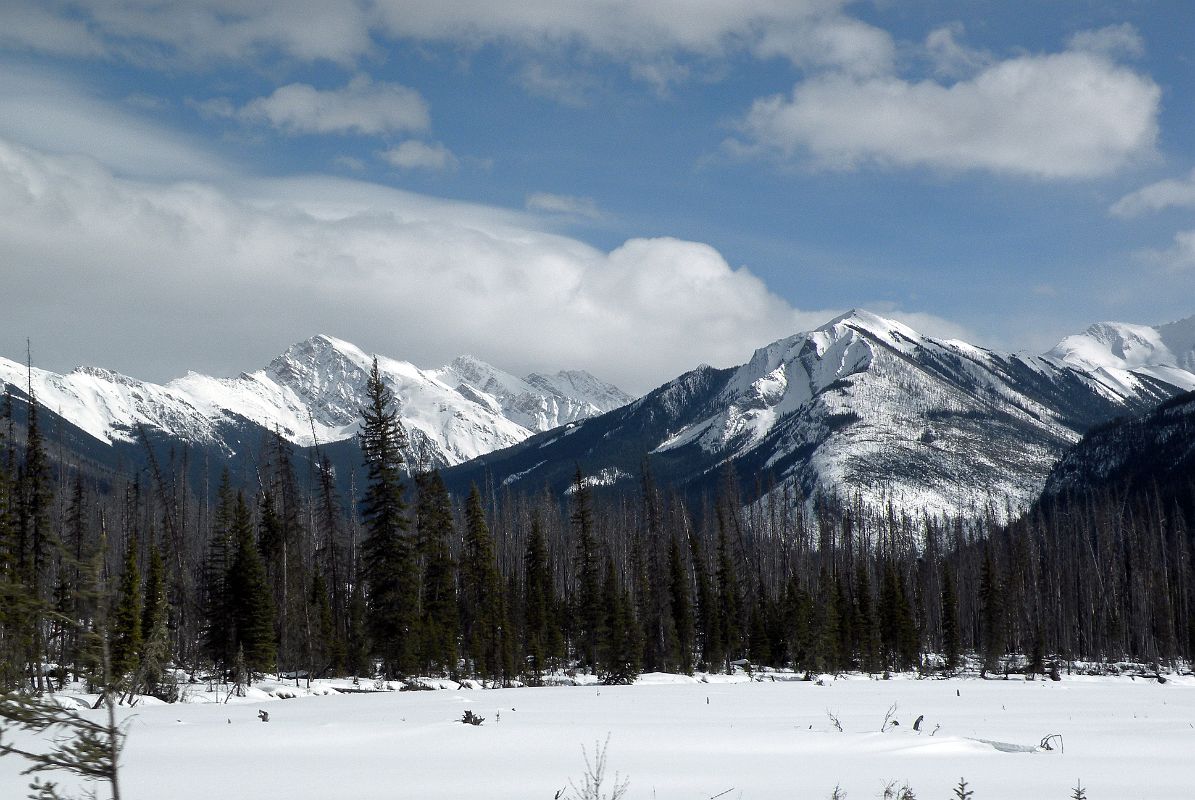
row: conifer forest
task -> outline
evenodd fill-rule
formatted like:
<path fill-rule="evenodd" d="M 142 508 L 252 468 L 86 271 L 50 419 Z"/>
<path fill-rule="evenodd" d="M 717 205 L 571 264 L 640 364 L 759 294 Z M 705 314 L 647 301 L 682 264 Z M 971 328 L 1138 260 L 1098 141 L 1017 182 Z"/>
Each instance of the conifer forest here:
<path fill-rule="evenodd" d="M 634 492 L 593 487 L 581 468 L 565 497 L 474 485 L 466 495 L 451 494 L 439 472 L 413 469 L 391 395 L 374 368 L 360 434 L 361 467 L 352 497 L 340 493 L 326 457 L 299 462 L 281 436 L 262 442 L 256 483 L 238 486 L 228 476 L 207 491 L 158 461 L 139 473 L 100 479 L 51 454 L 39 429 L 35 401 L 21 430 L 14 427 L 9 399 L 0 469 L 0 682 L 7 691 L 49 692 L 73 679 L 98 680 L 103 665 L 119 693 L 175 699 L 180 681 L 216 679 L 243 686 L 268 673 L 307 679 L 335 676 L 392 679 L 418 675 L 476 679 L 488 686 L 543 684 L 546 675 L 579 672 L 620 685 L 645 672 L 728 672 L 738 666 L 787 668 L 800 673 L 956 673 L 970 660 L 984 674 L 1059 674 L 1076 661 L 1112 665 L 1127 660 L 1157 669 L 1191 660 L 1195 646 L 1195 581 L 1192 574 L 1191 487 L 1111 489 L 1044 499 L 1023 514 L 995 507 L 982 519 L 934 518 L 867 506 L 847 495 L 809 498 L 762 490 L 767 476 L 723 475 L 713 496 L 688 497 L 655 482 L 647 456 Z"/>

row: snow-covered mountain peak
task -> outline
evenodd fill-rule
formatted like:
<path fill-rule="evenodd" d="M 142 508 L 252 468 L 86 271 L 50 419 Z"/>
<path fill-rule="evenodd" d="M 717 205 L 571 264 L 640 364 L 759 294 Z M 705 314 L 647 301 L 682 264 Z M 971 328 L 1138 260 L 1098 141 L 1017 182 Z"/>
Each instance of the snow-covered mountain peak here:
<path fill-rule="evenodd" d="M 840 337 L 847 329 L 872 336 L 892 346 L 902 350 L 923 341 L 924 337 L 918 332 L 901 322 L 883 317 L 863 309 L 853 309 L 817 329 Z"/>
<path fill-rule="evenodd" d="M 1195 389 L 1195 316 L 1165 325 L 1155 326 L 1115 322 L 1102 322 L 1091 325 L 1082 333 L 1066 337 L 1045 355 L 1091 374 L 1105 384 L 1121 384 L 1134 379 L 1126 373 L 1131 372 L 1161 380 L 1188 390 Z"/>
<path fill-rule="evenodd" d="M 581 371 L 539 377 L 535 385 L 466 355 L 441 370 L 424 370 L 407 361 L 368 354 L 354 344 L 323 333 L 291 345 L 262 369 L 232 378 L 211 377 L 191 371 L 163 386 L 145 382 L 105 369 L 84 365 L 64 375 L 32 369 L 32 389 L 42 405 L 103 442 L 137 442 L 141 426 L 189 440 L 214 443 L 228 451 L 240 446 L 242 425 L 252 423 L 303 446 L 352 438 L 358 429 L 369 369 L 376 357 L 382 379 L 393 392 L 398 413 L 410 441 L 412 457 L 435 466 L 452 465 L 519 442 L 536 432 L 601 413 L 629 401 L 625 394 Z M 24 391 L 28 380 L 25 366 L 0 358 L 0 382 Z"/>
<path fill-rule="evenodd" d="M 501 370 L 474 356 L 462 354 L 440 370 L 431 371 L 438 379 L 455 388 L 457 392 L 474 401 L 497 409 L 507 418 L 532 431 L 544 431 L 617 408 L 633 399 L 617 388 L 600 380 L 583 370 L 561 371 L 553 375 L 532 373 L 523 379 Z"/>

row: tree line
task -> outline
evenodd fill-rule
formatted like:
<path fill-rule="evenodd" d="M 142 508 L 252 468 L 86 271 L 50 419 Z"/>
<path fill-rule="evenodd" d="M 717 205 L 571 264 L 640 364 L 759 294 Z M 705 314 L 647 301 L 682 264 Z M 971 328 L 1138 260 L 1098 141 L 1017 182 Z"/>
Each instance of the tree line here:
<path fill-rule="evenodd" d="M 1191 533 L 1179 503 L 1146 491 L 1114 487 L 1052 500 L 1010 520 L 1004 514 L 952 519 L 868 506 L 844 490 L 838 497 L 803 498 L 782 485 L 742 497 L 742 481 L 728 470 L 714 495 L 694 499 L 656 484 L 647 458 L 633 491 L 591 486 L 580 468 L 567 495 L 517 494 L 487 485 L 454 497 L 438 472 L 413 470 L 393 400 L 374 365 L 362 414 L 360 490 L 342 497 L 327 457 L 296 467 L 292 449 L 279 434 L 268 440 L 255 485 L 234 485 L 227 471 L 214 492 L 195 491 L 178 470 L 157 464 L 118 482 L 100 482 L 67 460 L 48 458 L 32 395 L 25 427 L 18 432 L 7 397 L 0 451 L 0 688 L 47 692 L 73 677 L 95 674 L 95 627 L 102 618 L 113 671 L 126 692 L 176 698 L 179 673 L 248 682 L 254 675 L 471 678 L 493 685 L 540 684 L 567 671 L 590 672 L 611 683 L 629 682 L 644 670 L 685 673 L 771 665 L 806 672 L 958 671 L 968 655 L 987 674 L 1017 669 L 1040 673 L 1074 661 L 1188 663 L 1195 651 Z"/>

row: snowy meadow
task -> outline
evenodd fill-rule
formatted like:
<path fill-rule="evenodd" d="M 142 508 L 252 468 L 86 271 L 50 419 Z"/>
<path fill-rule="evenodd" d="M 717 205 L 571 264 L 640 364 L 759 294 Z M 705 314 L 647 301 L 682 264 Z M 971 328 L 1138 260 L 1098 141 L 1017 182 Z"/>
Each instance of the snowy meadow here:
<path fill-rule="evenodd" d="M 552 799 L 578 795 L 589 760 L 607 740 L 606 793 L 615 786 L 614 773 L 629 781 L 625 798 L 696 799 L 830 798 L 837 785 L 841 796 L 857 799 L 883 797 L 886 787 L 910 786 L 918 798 L 947 799 L 962 776 L 978 800 L 1068 798 L 1080 779 L 1088 798 L 1187 800 L 1195 793 L 1195 678 L 1171 676 L 1166 683 L 1125 677 L 1065 677 L 1060 681 L 825 677 L 822 682 L 750 680 L 744 675 L 701 678 L 651 674 L 631 686 L 591 686 L 338 694 L 321 682 L 308 689 L 267 683 L 225 703 L 197 692 L 184 704 L 145 704 L 126 710 L 128 738 L 121 765 L 125 799 L 279 798 L 294 800 L 421 798 Z M 0 798 L 24 797 L 27 782 L 17 757 L 0 759 Z M 480 726 L 460 724 L 466 709 L 485 719 Z M 1044 737 L 1057 734 L 1049 751 L 1039 747 Z"/>

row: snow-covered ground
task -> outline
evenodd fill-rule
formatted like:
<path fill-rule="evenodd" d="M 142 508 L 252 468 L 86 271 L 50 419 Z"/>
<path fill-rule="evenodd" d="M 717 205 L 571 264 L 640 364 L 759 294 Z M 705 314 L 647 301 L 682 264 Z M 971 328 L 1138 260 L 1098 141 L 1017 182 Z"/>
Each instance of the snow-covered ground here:
<path fill-rule="evenodd" d="M 908 783 L 922 800 L 945 800 L 962 775 L 979 800 L 1067 798 L 1079 778 L 1091 799 L 1189 800 L 1195 793 L 1195 678 L 1173 677 L 1164 684 L 1138 678 L 1065 678 L 1060 682 L 827 678 L 824 686 L 809 682 L 747 682 L 746 676 L 712 677 L 709 684 L 678 676 L 647 675 L 635 687 L 596 686 L 313 695 L 283 700 L 258 692 L 227 704 L 208 702 L 140 706 L 129 712 L 129 737 L 122 763 L 125 799 L 273 798 L 296 800 L 421 798 L 550 799 L 584 775 L 583 749 L 608 740 L 608 767 L 631 781 L 627 798 L 827 799 L 837 784 L 853 800 L 880 797 L 886 785 Z M 20 759 L 0 758 L 0 798 L 25 796 Z M 1042 751 L 1037 745 L 1048 734 L 1060 734 L 1065 750 Z M 895 703 L 899 726 L 880 732 L 887 710 Z M 459 723 L 466 708 L 486 719 L 479 727 Z M 269 723 L 258 721 L 258 709 L 269 711 Z M 924 715 L 920 734 L 912 729 L 918 715 Z"/>

